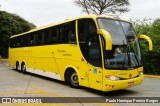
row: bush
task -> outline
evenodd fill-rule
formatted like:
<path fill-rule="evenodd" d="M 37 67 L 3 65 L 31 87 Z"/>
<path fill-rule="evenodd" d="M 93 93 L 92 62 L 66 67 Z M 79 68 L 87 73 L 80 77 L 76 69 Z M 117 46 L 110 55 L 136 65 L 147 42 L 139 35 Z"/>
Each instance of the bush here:
<path fill-rule="evenodd" d="M 142 53 L 142 55 L 144 66 L 144 71 L 147 75 L 148 74 L 160 75 L 160 19 L 157 19 L 153 21 L 151 19 L 147 19 L 141 20 L 143 21 L 137 19 L 136 21 L 129 20 L 133 23 L 133 27 L 134 26 L 137 33 L 138 34 L 142 34 L 146 35 L 150 37 L 153 43 L 153 50 L 152 52 L 148 52 L 148 43 L 146 41 L 142 40 L 140 40 L 141 49 Z"/>

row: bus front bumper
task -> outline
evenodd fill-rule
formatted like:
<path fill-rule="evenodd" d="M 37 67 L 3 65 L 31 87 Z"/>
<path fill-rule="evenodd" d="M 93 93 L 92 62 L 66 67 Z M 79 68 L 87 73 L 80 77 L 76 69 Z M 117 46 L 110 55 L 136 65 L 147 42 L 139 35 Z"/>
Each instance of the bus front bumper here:
<path fill-rule="evenodd" d="M 111 91 L 123 89 L 131 87 L 138 85 L 142 83 L 144 79 L 144 78 L 143 74 L 142 76 L 132 79 L 126 80 L 122 80 L 114 81 L 105 79 L 105 83 L 104 81 L 102 91 Z"/>

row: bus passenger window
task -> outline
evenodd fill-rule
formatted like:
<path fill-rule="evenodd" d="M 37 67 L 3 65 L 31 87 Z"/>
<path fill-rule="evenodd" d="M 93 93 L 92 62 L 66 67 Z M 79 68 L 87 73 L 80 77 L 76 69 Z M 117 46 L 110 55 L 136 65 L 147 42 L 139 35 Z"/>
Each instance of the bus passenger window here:
<path fill-rule="evenodd" d="M 61 35 L 60 42 L 63 44 L 67 44 L 68 43 L 68 39 L 69 27 L 68 23 L 66 24 L 61 26 L 60 31 Z"/>
<path fill-rule="evenodd" d="M 49 36 L 51 31 L 52 30 L 49 29 L 45 30 L 43 35 L 44 37 L 44 45 L 50 44 L 50 40 Z"/>
<path fill-rule="evenodd" d="M 61 25 L 60 30 L 60 43 L 67 43 L 67 39 L 68 37 L 67 38 L 68 35 L 66 31 L 67 31 L 66 28 L 67 30 L 66 25 L 65 23 L 65 25 Z"/>
<path fill-rule="evenodd" d="M 24 37 L 26 36 L 21 36 L 20 39 L 20 46 L 18 47 L 24 47 L 25 46 L 25 42 Z"/>
<path fill-rule="evenodd" d="M 57 27 L 53 27 L 48 29 L 45 31 L 44 40 L 45 38 L 45 44 L 57 44 L 58 42 L 58 33 L 57 35 L 58 28 Z"/>
<path fill-rule="evenodd" d="M 34 34 L 30 35 L 29 36 L 29 46 L 33 46 L 35 43 Z"/>
<path fill-rule="evenodd" d="M 41 45 L 43 44 L 43 34 L 44 32 L 42 30 L 41 32 L 35 33 L 35 37 L 36 35 L 35 40 L 35 45 L 38 45 L 36 46 Z"/>
<path fill-rule="evenodd" d="M 58 29 L 56 26 L 54 29 L 53 27 L 50 33 L 51 35 L 50 34 L 51 39 L 50 37 L 51 43 L 56 44 L 58 43 L 58 37 L 57 30 L 58 32 L 57 28 Z"/>
<path fill-rule="evenodd" d="M 94 35 L 94 36 L 89 37 L 88 41 L 89 49 L 89 63 L 95 66 L 100 67 L 102 66 L 101 59 L 100 44 L 99 40 L 99 36 L 98 35 Z"/>
<path fill-rule="evenodd" d="M 76 44 L 76 34 L 74 32 L 73 34 L 71 30 L 69 33 L 69 38 L 68 43 L 71 44 Z"/>
<path fill-rule="evenodd" d="M 76 42 L 75 26 L 75 20 L 74 22 L 70 22 L 61 26 L 60 31 L 61 36 L 60 41 L 62 44 L 75 44 Z"/>
<path fill-rule="evenodd" d="M 21 46 L 26 47 L 27 45 L 27 35 L 24 35 L 23 38 L 23 45 Z"/>
<path fill-rule="evenodd" d="M 80 48 L 83 55 L 86 60 L 88 61 L 89 59 L 88 54 L 89 56 L 88 51 L 88 45 L 86 41 L 87 31 L 87 25 L 88 21 L 87 23 L 88 19 L 80 19 L 82 20 L 78 20 L 78 36 Z"/>
<path fill-rule="evenodd" d="M 95 24 L 93 20 L 89 20 L 88 22 L 89 22 L 88 26 L 89 30 L 89 34 L 95 34 L 97 32 Z"/>
<path fill-rule="evenodd" d="M 21 38 L 19 37 L 17 37 L 16 47 L 20 47 L 21 45 Z"/>
<path fill-rule="evenodd" d="M 75 26 L 75 21 L 71 23 L 71 27 L 68 35 L 68 43 L 71 44 L 76 44 L 76 39 Z"/>
<path fill-rule="evenodd" d="M 82 19 L 78 20 L 78 36 L 80 48 L 83 55 L 88 62 L 89 60 L 89 52 L 88 54 L 89 49 L 89 45 L 88 44 L 90 36 L 92 36 L 96 34 L 96 26 L 93 20 L 91 19 Z"/>
<path fill-rule="evenodd" d="M 86 21 L 84 20 L 79 20 L 78 23 L 78 38 L 80 43 L 85 43 L 86 29 Z"/>

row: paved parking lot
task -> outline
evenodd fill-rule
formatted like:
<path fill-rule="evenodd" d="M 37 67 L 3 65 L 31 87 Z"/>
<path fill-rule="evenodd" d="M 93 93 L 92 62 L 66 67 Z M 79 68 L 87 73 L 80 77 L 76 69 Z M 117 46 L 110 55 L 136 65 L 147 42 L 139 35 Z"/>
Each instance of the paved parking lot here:
<path fill-rule="evenodd" d="M 87 88 L 82 87 L 78 89 L 71 88 L 63 82 L 48 78 L 43 77 L 36 75 L 28 73 L 29 74 L 23 74 L 14 70 L 9 68 L 8 65 L 7 60 L 3 60 L 4 64 L 0 63 L 0 97 L 104 97 L 108 98 L 113 97 L 160 97 L 160 79 L 156 78 L 145 78 L 144 82 L 140 85 L 135 87 L 123 90 L 116 91 L 110 92 L 102 92 Z M 102 106 L 125 105 L 127 106 L 129 105 L 133 106 L 134 104 L 117 104 L 99 103 L 98 104 L 92 103 L 88 104 L 84 103 L 81 103 L 77 104 L 67 104 L 68 105 L 76 105 L 82 106 L 84 105 L 91 106 L 95 105 Z M 63 106 L 66 105 L 66 104 L 58 104 Z M 145 106 L 148 104 L 144 104 L 140 104 Z M 53 104 L 45 104 L 49 106 Z M 157 106 L 160 104 L 152 104 Z M 43 104 L 37 104 L 38 106 Z M 29 104 L 32 105 L 36 105 L 34 104 Z M 19 104 L 15 104 L 13 105 L 17 105 Z M 54 104 L 54 105 L 58 105 L 56 104 Z M 137 104 L 135 104 L 135 105 L 139 105 Z M 7 104 L 2 104 L 5 105 Z M 8 103 L 7 106 L 9 105 Z M 23 105 L 24 106 L 27 104 Z"/>

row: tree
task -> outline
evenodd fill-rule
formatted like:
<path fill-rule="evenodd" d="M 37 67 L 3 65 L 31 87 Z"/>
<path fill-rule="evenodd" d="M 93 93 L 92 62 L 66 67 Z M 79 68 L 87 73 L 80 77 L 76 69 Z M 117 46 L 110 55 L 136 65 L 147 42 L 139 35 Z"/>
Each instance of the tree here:
<path fill-rule="evenodd" d="M 160 19 L 156 19 L 153 21 L 150 19 L 146 19 L 146 18 L 142 21 L 138 19 L 134 21 L 130 20 L 133 24 L 133 26 L 134 26 L 137 33 L 138 34 L 144 34 L 150 37 L 152 41 L 153 45 L 153 50 L 152 52 L 148 52 L 148 42 L 145 40 L 140 40 L 140 42 L 143 60 L 144 62 L 144 72 L 147 74 L 155 74 L 160 75 L 160 45 L 159 41 L 160 37 Z"/>
<path fill-rule="evenodd" d="M 33 23 L 30 23 L 19 16 L 18 15 L 9 13 L 4 11 L 0 11 L 0 55 L 4 56 L 2 57 L 7 57 L 8 55 L 8 49 L 9 39 L 11 35 L 13 35 L 21 33 L 29 30 L 35 28 L 35 25 L 31 24 Z"/>
<path fill-rule="evenodd" d="M 95 14 L 99 15 L 113 13 L 111 14 L 124 13 L 129 11 L 129 7 L 130 5 L 129 0 L 74 0 L 74 3 L 81 8 L 82 8 L 82 11 L 88 14 Z"/>

